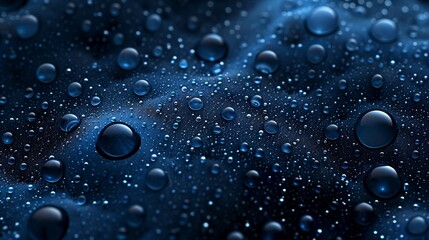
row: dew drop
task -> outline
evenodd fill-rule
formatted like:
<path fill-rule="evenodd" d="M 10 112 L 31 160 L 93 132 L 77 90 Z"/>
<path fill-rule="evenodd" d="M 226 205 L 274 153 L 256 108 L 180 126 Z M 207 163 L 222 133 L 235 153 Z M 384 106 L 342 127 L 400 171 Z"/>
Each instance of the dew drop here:
<path fill-rule="evenodd" d="M 111 123 L 104 127 L 100 133 L 96 142 L 96 149 L 99 154 L 103 157 L 107 159 L 114 160 L 119 160 L 127 158 L 131 156 L 136 153 L 139 148 L 141 144 L 141 139 L 138 133 L 132 128 L 128 125 L 124 123 L 114 122 L 116 123 Z"/>
<path fill-rule="evenodd" d="M 190 99 L 188 103 L 188 107 L 192 110 L 197 111 L 202 109 L 204 104 L 203 105 L 203 101 L 199 98 L 195 97 L 195 98 Z"/>
<path fill-rule="evenodd" d="M 361 115 L 358 120 L 355 129 L 356 135 L 360 143 L 366 147 L 372 149 L 379 149 L 387 146 L 394 142 L 396 138 L 397 134 L 397 128 L 395 120 L 387 113 L 383 111 L 379 110 L 372 110 Z"/>
<path fill-rule="evenodd" d="M 80 124 L 80 120 L 76 115 L 72 114 L 67 114 L 63 116 L 60 121 L 60 127 L 62 131 L 66 132 L 70 132 L 76 129 Z"/>
<path fill-rule="evenodd" d="M 255 61 L 255 69 L 260 72 L 264 74 L 271 74 L 275 72 L 279 67 L 279 61 L 277 55 L 274 51 L 269 50 L 265 50 L 257 54 Z"/>
<path fill-rule="evenodd" d="M 147 174 L 145 179 L 145 183 L 148 188 L 154 191 L 159 191 L 166 187 L 168 180 L 166 173 L 161 169 L 160 168 L 157 168 L 150 170 Z"/>
<path fill-rule="evenodd" d="M 380 198 L 386 199 L 391 198 L 398 194 L 400 192 L 402 185 L 401 181 L 395 169 L 390 166 L 385 165 L 379 166 L 374 168 L 367 173 L 365 180 L 365 185 L 369 192 Z"/>
<path fill-rule="evenodd" d="M 122 50 L 121 51 L 118 56 L 117 59 L 117 63 L 119 66 L 121 68 L 125 70 L 131 70 L 135 69 L 140 61 L 140 58 L 139 53 L 136 49 L 132 48 L 129 47 Z"/>
<path fill-rule="evenodd" d="M 223 119 L 227 120 L 228 121 L 234 120 L 236 117 L 236 113 L 234 108 L 230 107 L 227 107 L 223 109 L 221 114 L 222 114 Z"/>
<path fill-rule="evenodd" d="M 56 240 L 61 239 L 65 236 L 69 225 L 69 218 L 67 213 L 64 209 L 54 206 L 43 206 L 32 213 L 29 220 L 28 225 L 28 234 L 31 239 Z"/>
<path fill-rule="evenodd" d="M 414 216 L 408 221 L 407 226 L 407 230 L 410 234 L 415 235 L 421 235 L 423 234 L 427 231 L 428 227 L 426 220 L 421 216 Z"/>
<path fill-rule="evenodd" d="M 377 20 L 371 27 L 370 30 L 370 34 L 374 40 L 375 40 L 382 43 L 387 43 L 395 41 L 398 37 L 398 32 L 396 24 L 391 20 L 389 19 L 379 19 L 381 20 Z"/>
<path fill-rule="evenodd" d="M 136 81 L 133 87 L 133 89 L 134 93 L 138 96 L 144 96 L 148 94 L 150 92 L 151 88 L 150 84 L 145 80 L 140 80 Z"/>
<path fill-rule="evenodd" d="M 58 160 L 52 159 L 50 159 L 43 164 L 41 171 L 42 178 L 47 182 L 51 183 L 55 183 L 59 181 L 63 178 L 64 172 L 64 166 L 62 162 Z"/>
<path fill-rule="evenodd" d="M 370 204 L 363 202 L 355 206 L 354 211 L 354 219 L 358 224 L 363 226 L 367 226 L 373 223 L 376 217 L 375 212 L 373 208 Z"/>
<path fill-rule="evenodd" d="M 79 97 L 82 93 L 83 89 L 82 91 L 82 86 L 81 84 L 77 82 L 74 82 L 70 84 L 69 85 L 67 89 L 68 95 L 72 97 Z"/>
<path fill-rule="evenodd" d="M 36 72 L 36 76 L 39 81 L 43 83 L 49 83 L 55 80 L 57 76 L 57 72 L 56 68 L 53 64 L 49 63 L 45 63 L 41 65 L 38 68 Z"/>
<path fill-rule="evenodd" d="M 316 35 L 325 35 L 330 34 L 337 30 L 338 26 L 338 22 L 339 22 L 337 14 L 332 8 L 325 6 L 321 6 L 312 10 L 308 16 L 307 15 L 306 23 L 308 30 L 312 33 Z"/>
<path fill-rule="evenodd" d="M 31 38 L 32 37 L 36 35 L 39 29 L 39 22 L 37 18 L 33 15 L 29 14 L 20 18 L 17 23 L 16 28 L 16 32 L 20 38 L 25 39 Z"/>
<path fill-rule="evenodd" d="M 224 58 L 227 53 L 228 48 L 227 45 L 222 37 L 216 34 L 206 34 L 200 41 L 197 45 L 196 48 L 196 52 L 197 56 L 204 60 L 209 61 L 216 62 Z"/>

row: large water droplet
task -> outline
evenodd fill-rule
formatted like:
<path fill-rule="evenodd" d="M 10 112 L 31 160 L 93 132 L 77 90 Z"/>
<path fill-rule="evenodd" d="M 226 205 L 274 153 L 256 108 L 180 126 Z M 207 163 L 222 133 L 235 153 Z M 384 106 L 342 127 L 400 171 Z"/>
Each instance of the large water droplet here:
<path fill-rule="evenodd" d="M 395 120 L 387 113 L 383 111 L 379 110 L 372 110 L 361 115 L 358 120 L 355 129 L 356 134 L 359 141 L 362 144 L 366 147 L 372 149 L 379 149 L 387 146 L 393 142 L 396 138 L 397 134 L 397 128 Z"/>
<path fill-rule="evenodd" d="M 62 162 L 58 160 L 52 159 L 50 159 L 43 164 L 41 171 L 42 178 L 46 181 L 50 183 L 55 183 L 59 181 L 63 178 L 64 172 L 64 166 Z"/>
<path fill-rule="evenodd" d="M 318 44 L 313 44 L 315 45 L 310 46 L 307 52 L 307 59 L 310 63 L 314 64 L 318 64 L 324 61 L 326 57 L 326 51 L 324 47 L 322 45 Z"/>
<path fill-rule="evenodd" d="M 377 20 L 371 27 L 370 30 L 370 34 L 373 38 L 375 40 L 382 43 L 387 43 L 395 41 L 398 37 L 398 32 L 396 24 L 391 20 L 389 19 L 379 19 L 381 20 Z"/>
<path fill-rule="evenodd" d="M 82 86 L 81 84 L 77 82 L 74 82 L 70 84 L 69 85 L 67 89 L 67 93 L 68 91 L 69 96 L 73 97 L 77 97 L 81 95 L 83 90 L 82 91 Z"/>
<path fill-rule="evenodd" d="M 241 232 L 237 231 L 232 231 L 234 232 L 229 233 L 226 239 L 227 240 L 244 240 L 245 238 L 243 234 Z"/>
<path fill-rule="evenodd" d="M 221 115 L 222 113 L 222 116 L 225 120 L 230 121 L 235 119 L 236 118 L 236 114 L 235 109 L 234 109 L 231 107 L 227 107 L 223 109 Z"/>
<path fill-rule="evenodd" d="M 160 15 L 156 14 L 150 14 L 146 20 L 146 21 L 145 25 L 147 30 L 153 32 L 158 31 L 161 27 L 162 23 L 162 19 Z"/>
<path fill-rule="evenodd" d="M 196 53 L 201 59 L 214 62 L 218 61 L 224 58 L 227 52 L 227 45 L 222 37 L 216 34 L 206 34 L 200 41 L 197 45 L 196 48 Z"/>
<path fill-rule="evenodd" d="M 326 126 L 324 132 L 325 136 L 330 140 L 336 140 L 340 137 L 340 133 L 341 134 L 338 126 L 334 124 L 329 124 L 331 125 Z"/>
<path fill-rule="evenodd" d="M 69 218 L 67 213 L 64 209 L 54 206 L 45 206 L 38 209 L 31 214 L 28 224 L 28 234 L 30 239 L 45 240 L 57 240 L 62 239 L 65 235 L 67 231 L 69 224 Z"/>
<path fill-rule="evenodd" d="M 121 68 L 125 70 L 131 70 L 135 69 L 140 61 L 140 58 L 139 53 L 136 49 L 132 48 L 129 47 L 122 50 L 121 51 L 118 56 L 117 59 L 117 63 L 119 66 Z"/>
<path fill-rule="evenodd" d="M 70 132 L 76 129 L 80 124 L 80 120 L 76 115 L 72 114 L 67 114 L 63 116 L 60 121 L 60 127 L 62 131 L 66 132 Z"/>
<path fill-rule="evenodd" d="M 354 218 L 356 222 L 360 225 L 365 226 L 367 226 L 373 223 L 376 217 L 375 212 L 373 208 L 370 204 L 363 202 L 355 206 L 354 211 Z"/>
<path fill-rule="evenodd" d="M 10 132 L 5 132 L 2 136 L 2 141 L 3 143 L 8 145 L 13 143 L 14 139 L 13 134 Z"/>
<path fill-rule="evenodd" d="M 37 18 L 33 15 L 29 14 L 20 18 L 17 23 L 16 28 L 16 32 L 20 38 L 25 39 L 31 38 L 31 37 L 35 36 L 39 29 L 39 22 Z"/>
<path fill-rule="evenodd" d="M 275 134 L 277 133 L 279 128 L 277 122 L 273 120 L 269 120 L 264 123 L 264 129 L 267 133 L 271 134 Z"/>
<path fill-rule="evenodd" d="M 255 63 L 255 69 L 260 72 L 264 74 L 271 74 L 275 72 L 278 69 L 279 65 L 279 61 L 277 55 L 274 51 L 268 50 L 266 50 L 261 52 L 256 56 Z"/>
<path fill-rule="evenodd" d="M 383 166 L 379 166 L 374 168 L 367 173 L 365 180 L 365 185 L 369 192 L 380 198 L 385 198 L 383 199 L 392 198 L 400 192 L 402 185 L 401 181 L 395 169 L 390 166 L 385 165 Z"/>
<path fill-rule="evenodd" d="M 262 231 L 262 240 L 281 240 L 285 239 L 284 232 L 283 228 L 280 223 L 273 221 L 269 221 L 271 222 L 266 223 L 263 228 Z"/>
<path fill-rule="evenodd" d="M 302 216 L 299 222 L 300 229 L 305 232 L 309 232 L 311 231 L 313 227 L 314 221 L 313 217 L 309 215 L 305 215 L 303 216 Z"/>
<path fill-rule="evenodd" d="M 337 30 L 338 26 L 338 22 L 339 22 L 337 14 L 332 8 L 326 6 L 323 6 L 313 9 L 307 17 L 306 22 L 307 27 L 310 32 L 316 35 L 325 35 L 330 34 Z"/>
<path fill-rule="evenodd" d="M 148 94 L 150 92 L 151 88 L 150 84 L 145 80 L 140 80 L 136 81 L 133 87 L 133 90 L 136 95 L 140 96 L 144 96 Z"/>
<path fill-rule="evenodd" d="M 145 183 L 148 188 L 154 191 L 158 191 L 163 189 L 167 184 L 168 180 L 166 173 L 161 169 L 160 168 L 156 168 L 151 170 L 147 173 L 145 180 Z"/>
<path fill-rule="evenodd" d="M 132 205 L 128 210 L 127 218 L 127 222 L 130 226 L 135 228 L 139 227 L 143 224 L 145 217 L 145 212 L 143 207 L 139 205 Z"/>
<path fill-rule="evenodd" d="M 38 68 L 36 72 L 36 76 L 39 81 L 43 83 L 49 83 L 55 80 L 57 76 L 57 72 L 56 68 L 53 64 L 49 63 L 45 63 L 41 65 Z"/>
<path fill-rule="evenodd" d="M 254 188 L 258 185 L 260 181 L 260 177 L 258 172 L 255 170 L 251 170 L 247 172 L 245 176 L 245 182 L 244 182 L 246 187 L 250 188 Z"/>
<path fill-rule="evenodd" d="M 425 219 L 421 216 L 414 216 L 408 221 L 407 226 L 407 230 L 410 234 L 415 235 L 420 235 L 424 234 L 427 230 L 428 229 L 428 225 Z"/>
<path fill-rule="evenodd" d="M 141 139 L 138 133 L 132 128 L 127 124 L 117 122 L 119 123 L 111 123 L 104 127 L 100 133 L 96 142 L 96 149 L 99 154 L 105 158 L 112 160 L 118 160 L 127 158 L 133 155 L 139 148 L 141 143 Z"/>
<path fill-rule="evenodd" d="M 199 98 L 195 97 L 195 98 L 190 99 L 188 103 L 188 107 L 192 110 L 197 111 L 202 109 L 204 104 L 203 105 L 203 101 Z"/>

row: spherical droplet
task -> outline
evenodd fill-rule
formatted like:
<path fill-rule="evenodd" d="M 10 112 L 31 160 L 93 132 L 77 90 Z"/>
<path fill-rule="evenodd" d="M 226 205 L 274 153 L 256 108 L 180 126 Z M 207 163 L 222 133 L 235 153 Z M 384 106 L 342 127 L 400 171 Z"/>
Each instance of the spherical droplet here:
<path fill-rule="evenodd" d="M 255 63 L 255 69 L 260 72 L 264 74 L 271 74 L 275 72 L 279 67 L 279 61 L 277 55 L 274 51 L 268 50 L 266 50 L 261 52 L 256 56 Z"/>
<path fill-rule="evenodd" d="M 162 19 L 160 15 L 156 14 L 150 14 L 146 20 L 146 21 L 145 25 L 147 30 L 151 32 L 153 32 L 158 31 L 161 27 L 162 23 Z"/>
<path fill-rule="evenodd" d="M 289 143 L 284 143 L 281 148 L 284 153 L 289 154 L 292 152 L 292 145 Z"/>
<path fill-rule="evenodd" d="M 60 121 L 60 127 L 62 131 L 66 132 L 70 132 L 76 129 L 80 124 L 80 120 L 76 115 L 72 114 L 67 114 L 63 116 Z"/>
<path fill-rule="evenodd" d="M 19 19 L 16 25 L 16 32 L 20 38 L 25 39 L 31 38 L 31 37 L 35 36 L 39 29 L 39 22 L 37 18 L 33 15 L 29 14 L 24 16 Z"/>
<path fill-rule="evenodd" d="M 377 74 L 375 74 L 371 79 L 371 84 L 373 87 L 377 89 L 382 87 L 384 84 L 384 80 L 382 76 L 383 75 Z"/>
<path fill-rule="evenodd" d="M 329 124 L 331 125 L 326 126 L 324 131 L 325 137 L 329 139 L 330 140 L 337 140 L 340 136 L 340 130 L 338 126 L 334 124 Z"/>
<path fill-rule="evenodd" d="M 32 213 L 29 220 L 27 229 L 30 239 L 45 240 L 56 240 L 63 239 L 68 229 L 69 223 L 69 218 L 67 213 L 64 209 L 54 206 L 43 206 Z"/>
<path fill-rule="evenodd" d="M 243 240 L 245 239 L 243 234 L 241 232 L 237 231 L 232 231 L 234 232 L 229 233 L 226 239 L 227 240 Z"/>
<path fill-rule="evenodd" d="M 391 20 L 389 19 L 379 19 L 381 20 L 377 20 L 371 27 L 370 30 L 370 34 L 374 40 L 375 40 L 382 43 L 387 43 L 395 41 L 398 37 L 398 32 L 396 24 Z"/>
<path fill-rule="evenodd" d="M 157 168 L 150 170 L 147 174 L 145 179 L 145 183 L 148 188 L 154 191 L 158 191 L 163 189 L 167 185 L 168 179 L 166 174 L 163 170 L 159 168 Z"/>
<path fill-rule="evenodd" d="M 150 92 L 151 88 L 150 84 L 145 80 L 140 80 L 136 81 L 133 87 L 133 90 L 136 95 L 140 96 L 144 96 L 148 94 Z"/>
<path fill-rule="evenodd" d="M 277 122 L 273 120 L 269 120 L 264 123 L 264 129 L 267 133 L 272 134 L 276 134 L 278 131 L 278 127 L 279 129 Z"/>
<path fill-rule="evenodd" d="M 396 138 L 397 134 L 397 128 L 396 123 L 392 116 L 385 112 L 380 110 L 372 110 L 361 115 L 358 120 L 355 129 L 356 135 L 360 143 L 366 147 L 372 149 L 379 149 L 387 146 L 394 142 Z"/>
<path fill-rule="evenodd" d="M 132 48 L 129 47 L 122 50 L 121 51 L 118 56 L 117 59 L 117 63 L 119 66 L 121 68 L 125 70 L 131 70 L 135 69 L 140 61 L 140 58 L 139 53 L 136 49 Z"/>
<path fill-rule="evenodd" d="M 7 145 L 12 144 L 14 140 L 13 134 L 10 132 L 5 132 L 2 136 L 2 142 Z"/>
<path fill-rule="evenodd" d="M 273 221 L 269 221 L 271 222 L 266 223 L 263 228 L 262 231 L 262 240 L 281 240 L 285 239 L 284 232 L 283 228 L 280 223 Z"/>
<path fill-rule="evenodd" d="M 427 231 L 428 227 L 427 221 L 421 216 L 414 216 L 408 221 L 407 226 L 407 230 L 410 234 L 415 235 L 421 235 L 425 233 Z"/>
<path fill-rule="evenodd" d="M 322 45 L 318 44 L 313 44 L 315 45 L 310 46 L 307 52 L 307 59 L 310 63 L 314 64 L 318 64 L 324 61 L 326 57 L 326 53 L 325 49 Z"/>
<path fill-rule="evenodd" d="M 199 98 L 195 97 L 195 98 L 190 99 L 188 103 L 188 107 L 192 110 L 197 111 L 202 109 L 204 104 L 203 105 L 203 101 Z"/>
<path fill-rule="evenodd" d="M 225 120 L 230 121 L 235 119 L 236 118 L 236 114 L 235 109 L 234 109 L 231 107 L 227 107 L 223 109 L 221 115 L 222 113 L 222 116 Z"/>
<path fill-rule="evenodd" d="M 250 100 L 252 106 L 254 107 L 258 107 L 262 106 L 263 102 L 263 100 L 261 96 L 259 95 L 255 95 L 251 98 L 251 102 Z"/>
<path fill-rule="evenodd" d="M 216 34 L 206 34 L 200 41 L 197 45 L 196 48 L 196 52 L 197 56 L 204 60 L 209 61 L 215 62 L 220 60 L 224 58 L 227 52 L 228 48 L 226 43 L 222 37 Z"/>
<path fill-rule="evenodd" d="M 143 207 L 139 205 L 136 204 L 129 207 L 127 215 L 127 222 L 130 226 L 135 228 L 139 227 L 143 224 L 145 217 L 145 211 Z"/>
<path fill-rule="evenodd" d="M 65 171 L 63 163 L 61 161 L 53 159 L 50 159 L 43 164 L 41 171 L 42 178 L 46 181 L 50 183 L 55 183 L 59 181 L 63 178 L 64 172 Z"/>
<path fill-rule="evenodd" d="M 43 83 L 49 83 L 55 80 L 57 76 L 57 72 L 56 68 L 53 64 L 49 63 L 45 63 L 41 65 L 38 68 L 36 72 L 36 76 L 39 81 Z"/>
<path fill-rule="evenodd" d="M 107 159 L 114 160 L 118 160 L 127 158 L 131 156 L 136 153 L 139 148 L 141 144 L 141 139 L 139 134 L 132 128 L 128 125 L 124 123 L 114 122 L 116 123 L 111 123 L 104 127 L 100 133 L 96 142 L 96 149 L 99 154 L 103 157 Z"/>
<path fill-rule="evenodd" d="M 251 170 L 247 172 L 245 176 L 245 182 L 244 182 L 246 187 L 251 188 L 251 189 L 256 187 L 258 184 L 260 180 L 260 178 L 259 173 L 255 170 Z"/>
<path fill-rule="evenodd" d="M 325 6 L 321 6 L 312 10 L 308 16 L 307 15 L 306 23 L 308 30 L 312 33 L 316 35 L 325 35 L 330 34 L 337 30 L 338 26 L 338 22 L 339 22 L 337 14 L 332 8 Z"/>
<path fill-rule="evenodd" d="M 354 219 L 358 224 L 363 226 L 367 226 L 373 223 L 376 217 L 375 212 L 373 208 L 370 204 L 363 202 L 355 206 L 354 211 Z"/>
<path fill-rule="evenodd" d="M 398 194 L 402 188 L 402 184 L 400 179 L 395 169 L 390 166 L 385 165 L 383 166 L 379 166 L 374 168 L 367 173 L 365 180 L 365 185 L 369 192 L 380 198 L 386 199 L 391 198 Z"/>
<path fill-rule="evenodd" d="M 72 97 L 77 97 L 81 95 L 83 90 L 82 91 L 82 86 L 81 84 L 77 82 L 74 82 L 70 84 L 69 85 L 67 89 L 68 95 Z"/>
<path fill-rule="evenodd" d="M 101 101 L 100 97 L 96 96 L 94 96 L 91 100 L 91 105 L 94 106 L 98 106 L 101 102 Z"/>
<path fill-rule="evenodd" d="M 302 216 L 299 222 L 300 229 L 305 232 L 309 232 L 311 231 L 313 227 L 314 221 L 313 217 L 309 215 L 305 215 L 303 216 Z"/>

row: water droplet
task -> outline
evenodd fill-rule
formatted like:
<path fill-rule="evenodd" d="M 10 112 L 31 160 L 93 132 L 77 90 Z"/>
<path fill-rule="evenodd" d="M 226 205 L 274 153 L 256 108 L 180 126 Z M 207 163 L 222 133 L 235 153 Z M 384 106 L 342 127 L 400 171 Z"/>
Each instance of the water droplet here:
<path fill-rule="evenodd" d="M 69 218 L 67 213 L 64 209 L 54 206 L 43 206 L 32 213 L 29 220 L 28 225 L 28 234 L 31 239 L 55 240 L 62 239 L 65 235 L 67 231 L 69 224 Z"/>
<path fill-rule="evenodd" d="M 284 232 L 283 228 L 280 223 L 273 221 L 269 221 L 271 222 L 266 223 L 263 228 L 262 231 L 262 240 L 278 240 L 285 239 Z"/>
<path fill-rule="evenodd" d="M 61 161 L 53 159 L 50 159 L 43 164 L 41 171 L 42 178 L 46 181 L 50 183 L 55 183 L 59 181 L 63 178 L 64 172 L 65 171 L 63 163 Z"/>
<path fill-rule="evenodd" d="M 395 41 L 398 37 L 398 32 L 396 24 L 391 20 L 389 19 L 382 19 L 378 20 L 371 26 L 370 31 L 371 36 L 377 41 L 383 43 L 387 43 Z"/>
<path fill-rule="evenodd" d="M 39 22 L 37 18 L 33 15 L 29 14 L 20 18 L 17 23 L 16 28 L 16 32 L 20 38 L 25 39 L 31 38 L 32 37 L 36 35 L 39 29 Z"/>
<path fill-rule="evenodd" d="M 251 189 L 256 187 L 259 183 L 260 179 L 259 173 L 258 172 L 254 170 L 251 170 L 247 172 L 245 176 L 245 186 Z"/>
<path fill-rule="evenodd" d="M 162 22 L 162 17 L 157 14 L 150 14 L 146 20 L 146 21 L 145 25 L 147 30 L 151 32 L 155 32 L 159 30 L 161 28 Z"/>
<path fill-rule="evenodd" d="M 242 233 L 238 231 L 234 231 L 230 233 L 229 233 L 226 239 L 227 240 L 243 240 L 245 239 Z"/>
<path fill-rule="evenodd" d="M 373 223 L 375 219 L 376 215 L 374 210 L 372 206 L 370 204 L 363 202 L 355 206 L 354 211 L 354 218 L 357 224 L 364 226 L 367 226 Z"/>
<path fill-rule="evenodd" d="M 72 114 L 67 114 L 63 116 L 60 121 L 60 127 L 62 131 L 66 132 L 70 132 L 76 129 L 80 124 L 80 120 L 76 115 Z"/>
<path fill-rule="evenodd" d="M 379 149 L 385 147 L 389 145 L 396 139 L 397 133 L 397 128 L 395 120 L 387 113 L 383 111 L 379 110 L 372 110 L 361 115 L 358 120 L 355 129 L 356 134 L 358 139 L 361 144 L 368 148 L 373 149 Z"/>
<path fill-rule="evenodd" d="M 369 192 L 380 198 L 385 198 L 383 199 L 392 198 L 400 192 L 402 185 L 401 181 L 395 169 L 390 166 L 385 165 L 379 166 L 374 168 L 368 172 L 365 178 L 365 185 Z"/>
<path fill-rule="evenodd" d="M 97 106 L 101 103 L 101 99 L 97 96 L 94 96 L 91 100 L 91 105 L 93 106 Z"/>
<path fill-rule="evenodd" d="M 136 95 L 140 96 L 144 96 L 148 94 L 150 92 L 151 88 L 150 84 L 145 80 L 140 80 L 136 81 L 133 87 L 133 90 Z"/>
<path fill-rule="evenodd" d="M 325 49 L 322 45 L 318 44 L 313 44 L 315 45 L 310 46 L 307 52 L 307 59 L 310 63 L 314 64 L 318 64 L 324 61 L 326 57 L 326 53 Z"/>
<path fill-rule="evenodd" d="M 195 98 L 190 99 L 188 103 L 188 107 L 192 110 L 197 111 L 202 109 L 204 104 L 203 105 L 203 101 L 199 98 L 195 97 Z"/>
<path fill-rule="evenodd" d="M 421 216 L 414 216 L 408 221 L 407 226 L 407 230 L 410 234 L 415 235 L 421 235 L 423 234 L 427 231 L 428 227 L 426 220 Z"/>
<path fill-rule="evenodd" d="M 154 191 L 158 191 L 163 189 L 167 185 L 168 179 L 166 174 L 163 170 L 159 168 L 157 168 L 150 170 L 147 174 L 145 179 L 145 183 L 148 188 Z"/>
<path fill-rule="evenodd" d="M 266 50 L 261 52 L 256 56 L 255 65 L 255 69 L 260 72 L 264 74 L 271 74 L 275 72 L 279 67 L 279 61 L 277 55 L 274 51 L 268 50 Z"/>
<path fill-rule="evenodd" d="M 277 133 L 279 128 L 277 122 L 273 120 L 269 120 L 264 123 L 264 129 L 267 133 L 271 134 L 275 134 Z"/>
<path fill-rule="evenodd" d="M 127 158 L 131 156 L 136 153 L 139 148 L 141 143 L 141 139 L 138 133 L 134 131 L 135 130 L 128 125 L 123 123 L 116 122 L 118 123 L 111 123 L 104 127 L 100 133 L 96 142 L 96 149 L 99 154 L 103 157 L 107 159 L 114 160 L 118 160 Z"/>
<path fill-rule="evenodd" d="M 49 83 L 55 80 L 57 76 L 57 72 L 56 68 L 53 64 L 49 63 L 45 63 L 41 65 L 40 65 L 37 70 L 36 73 L 37 78 L 40 82 L 45 83 Z"/>
<path fill-rule="evenodd" d="M 309 232 L 311 231 L 313 227 L 314 221 L 313 217 L 309 215 L 305 215 L 303 216 L 302 216 L 299 222 L 300 229 L 305 232 Z"/>
<path fill-rule="evenodd" d="M 2 136 L 2 141 L 3 143 L 8 145 L 13 143 L 14 139 L 13 134 L 10 132 L 5 132 Z"/>
<path fill-rule="evenodd" d="M 130 226 L 135 228 L 139 227 L 143 224 L 145 217 L 145 211 L 143 207 L 139 205 L 134 205 L 130 207 L 129 206 L 127 217 L 127 222 Z"/>
<path fill-rule="evenodd" d="M 117 63 L 119 66 L 121 68 L 125 70 L 131 70 L 135 69 L 140 61 L 140 59 L 139 52 L 135 49 L 130 47 L 122 50 L 121 51 L 118 56 L 117 59 Z"/>
<path fill-rule="evenodd" d="M 290 154 L 292 151 L 292 145 L 289 143 L 284 143 L 281 148 L 282 148 L 282 151 L 287 154 Z"/>
<path fill-rule="evenodd" d="M 251 105 L 254 107 L 258 107 L 262 106 L 263 100 L 261 96 L 260 95 L 256 95 L 252 97 L 250 103 L 251 101 Z"/>
<path fill-rule="evenodd" d="M 384 84 L 384 80 L 382 76 L 383 75 L 377 74 L 375 74 L 371 79 L 371 84 L 373 87 L 377 89 L 382 87 Z"/>
<path fill-rule="evenodd" d="M 236 114 L 235 109 L 234 109 L 231 107 L 227 107 L 223 109 L 221 115 L 222 113 L 222 116 L 225 120 L 230 121 L 235 119 L 236 118 Z"/>
<path fill-rule="evenodd" d="M 332 8 L 325 6 L 321 6 L 312 10 L 308 16 L 307 15 L 306 23 L 308 30 L 312 33 L 316 35 L 325 35 L 330 34 L 337 30 L 338 26 L 338 22 L 339 22 L 337 14 Z"/>
<path fill-rule="evenodd" d="M 325 137 L 329 139 L 330 140 L 337 140 L 340 136 L 340 130 L 337 125 L 333 124 L 329 124 L 331 125 L 326 126 L 324 131 Z"/>
<path fill-rule="evenodd" d="M 216 34 L 206 34 L 200 41 L 197 45 L 195 51 L 196 49 L 196 52 L 197 56 L 204 60 L 215 62 L 220 60 L 224 58 L 226 54 L 228 49 L 227 45 L 222 37 Z"/>
<path fill-rule="evenodd" d="M 73 97 L 77 97 L 81 95 L 83 90 L 82 91 L 82 86 L 81 84 L 77 82 L 74 82 L 70 84 L 69 85 L 67 89 L 67 93 L 68 91 L 69 96 Z"/>

